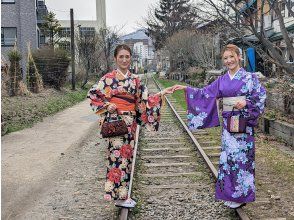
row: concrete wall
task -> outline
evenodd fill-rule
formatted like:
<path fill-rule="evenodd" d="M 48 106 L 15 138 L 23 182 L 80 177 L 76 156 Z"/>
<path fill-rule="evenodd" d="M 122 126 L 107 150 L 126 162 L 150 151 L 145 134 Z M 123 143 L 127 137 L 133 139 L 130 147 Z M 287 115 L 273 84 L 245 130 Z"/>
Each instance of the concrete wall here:
<path fill-rule="evenodd" d="M 266 117 L 260 117 L 259 120 L 259 127 L 263 132 L 280 138 L 288 144 L 294 149 L 294 125 L 286 122 L 284 122 L 277 120 L 271 120 Z"/>
<path fill-rule="evenodd" d="M 17 44 L 18 48 L 22 55 L 21 63 L 24 73 L 25 73 L 27 57 L 27 43 L 30 42 L 32 49 L 36 49 L 38 45 L 37 26 L 36 4 L 36 0 L 28 0 L 24 1 L 16 0 L 14 4 L 1 4 L 1 27 L 17 27 Z M 8 62 L 7 52 L 14 48 L 12 46 L 2 47 L 2 55 Z"/>
<path fill-rule="evenodd" d="M 278 93 L 267 92 L 266 105 L 267 107 L 271 109 L 275 109 L 284 113 L 288 114 L 288 113 L 285 108 L 285 95 Z M 290 108 L 290 114 L 294 114 L 294 103 L 291 103 Z"/>

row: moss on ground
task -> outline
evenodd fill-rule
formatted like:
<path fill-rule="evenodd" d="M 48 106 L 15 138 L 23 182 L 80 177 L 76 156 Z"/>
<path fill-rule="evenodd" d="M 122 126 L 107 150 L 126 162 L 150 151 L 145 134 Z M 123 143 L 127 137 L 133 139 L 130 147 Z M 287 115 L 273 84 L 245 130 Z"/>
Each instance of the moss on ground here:
<path fill-rule="evenodd" d="M 68 89 L 61 91 L 57 91 L 52 89 L 48 89 L 37 94 L 33 94 L 29 96 L 1 97 L 1 106 L 2 114 L 1 112 L 2 126 L 2 135 L 21 130 L 25 128 L 31 127 L 37 122 L 42 121 L 43 118 L 47 116 L 52 115 L 64 109 L 72 106 L 84 100 L 85 100 L 88 89 L 84 90 L 78 89 L 75 91 Z"/>

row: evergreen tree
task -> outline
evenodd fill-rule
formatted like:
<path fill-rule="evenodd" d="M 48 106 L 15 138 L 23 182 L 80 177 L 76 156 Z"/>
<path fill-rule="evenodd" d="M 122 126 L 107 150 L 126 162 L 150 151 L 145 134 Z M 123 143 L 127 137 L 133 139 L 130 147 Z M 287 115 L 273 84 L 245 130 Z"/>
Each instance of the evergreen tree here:
<path fill-rule="evenodd" d="M 54 46 L 60 39 L 60 37 L 58 36 L 61 30 L 61 26 L 58 20 L 55 16 L 56 16 L 53 12 L 49 12 L 44 18 L 45 21 L 43 25 L 42 26 L 42 30 L 46 36 L 49 36 L 49 44 L 50 46 Z"/>
<path fill-rule="evenodd" d="M 196 14 L 194 9 L 189 0 L 160 0 L 159 7 L 155 9 L 154 13 L 152 13 L 148 19 L 147 24 L 148 26 L 147 31 L 147 35 L 153 38 L 156 50 L 162 48 L 167 38 L 171 36 L 175 33 L 181 30 L 188 29 L 192 27 L 195 20 Z"/>

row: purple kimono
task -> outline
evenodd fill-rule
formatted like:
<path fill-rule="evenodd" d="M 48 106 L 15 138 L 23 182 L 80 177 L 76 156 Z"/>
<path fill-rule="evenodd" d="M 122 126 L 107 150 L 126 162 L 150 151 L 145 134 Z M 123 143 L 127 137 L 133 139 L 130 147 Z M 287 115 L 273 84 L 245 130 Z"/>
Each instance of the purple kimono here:
<path fill-rule="evenodd" d="M 255 182 L 254 178 L 255 174 L 255 144 L 253 127 L 257 124 L 257 120 L 259 116 L 264 110 L 264 106 L 266 95 L 265 89 L 261 85 L 258 80 L 256 74 L 247 72 L 242 67 L 231 80 L 229 73 L 223 75 L 209 85 L 202 89 L 187 87 L 186 96 L 188 115 L 188 125 L 191 131 L 203 128 L 215 127 L 220 125 L 216 103 L 216 99 L 227 97 L 246 96 L 246 105 L 242 112 L 245 116 L 247 120 L 247 126 L 246 133 L 229 133 L 227 130 L 227 118 L 231 112 L 222 111 L 223 121 L 221 152 L 216 189 L 216 199 L 241 203 L 253 202 L 255 199 Z"/>

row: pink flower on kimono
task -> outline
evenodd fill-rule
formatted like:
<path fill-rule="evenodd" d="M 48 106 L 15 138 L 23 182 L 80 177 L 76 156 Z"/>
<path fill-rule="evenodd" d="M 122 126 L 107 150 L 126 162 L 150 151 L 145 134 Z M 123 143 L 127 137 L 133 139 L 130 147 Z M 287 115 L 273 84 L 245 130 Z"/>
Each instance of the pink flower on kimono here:
<path fill-rule="evenodd" d="M 148 99 L 148 104 L 150 108 L 154 107 L 158 105 L 160 101 L 160 97 L 158 96 L 153 95 L 155 96 L 150 96 Z"/>
<path fill-rule="evenodd" d="M 113 152 L 114 156 L 118 158 L 120 156 L 120 152 L 117 150 L 116 150 Z"/>
<path fill-rule="evenodd" d="M 126 144 L 122 146 L 120 150 L 120 152 L 123 158 L 131 159 L 129 158 L 131 158 L 133 154 L 133 150 L 130 144 Z"/>
<path fill-rule="evenodd" d="M 111 196 L 109 194 L 105 194 L 104 196 L 104 200 L 109 201 L 111 201 Z"/>
<path fill-rule="evenodd" d="M 107 175 L 107 178 L 111 181 L 115 183 L 119 183 L 121 179 L 121 170 L 119 168 L 115 168 L 115 167 L 111 169 L 110 170 Z"/>
<path fill-rule="evenodd" d="M 154 122 L 154 118 L 151 114 L 149 117 L 148 115 L 148 121 L 152 123 Z"/>
<path fill-rule="evenodd" d="M 126 174 L 125 171 L 123 171 L 122 170 L 121 175 L 122 180 L 124 178 Z"/>
<path fill-rule="evenodd" d="M 144 123 L 148 122 L 148 118 L 146 114 L 142 114 L 141 117 L 141 118 Z"/>
<path fill-rule="evenodd" d="M 116 75 L 115 72 L 111 72 L 109 73 L 108 73 L 104 76 L 107 78 L 115 78 Z"/>

